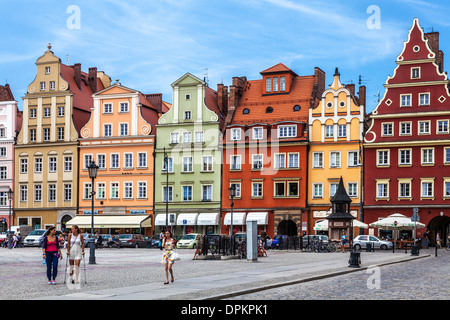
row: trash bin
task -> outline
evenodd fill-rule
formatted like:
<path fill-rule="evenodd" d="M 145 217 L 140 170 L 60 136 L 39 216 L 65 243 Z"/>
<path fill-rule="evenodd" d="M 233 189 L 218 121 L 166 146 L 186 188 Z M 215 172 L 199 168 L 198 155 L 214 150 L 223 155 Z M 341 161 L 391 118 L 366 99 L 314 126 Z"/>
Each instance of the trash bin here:
<path fill-rule="evenodd" d="M 373 251 L 372 248 L 372 242 L 371 244 L 370 242 L 366 244 L 366 252 L 372 252 Z"/>
<path fill-rule="evenodd" d="M 411 256 L 419 256 L 419 246 L 417 245 L 412 245 L 411 250 Z"/>
<path fill-rule="evenodd" d="M 360 256 L 360 252 L 352 251 L 351 250 L 349 262 L 349 267 L 359 268 L 360 266 L 361 260 Z"/>

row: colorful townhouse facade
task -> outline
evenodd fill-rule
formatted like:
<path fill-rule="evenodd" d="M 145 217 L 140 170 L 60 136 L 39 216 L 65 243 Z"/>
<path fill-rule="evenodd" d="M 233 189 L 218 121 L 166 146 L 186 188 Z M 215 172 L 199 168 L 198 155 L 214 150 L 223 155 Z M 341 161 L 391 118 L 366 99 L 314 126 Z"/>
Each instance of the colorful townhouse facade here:
<path fill-rule="evenodd" d="M 93 94 L 93 106 L 90 119 L 81 130 L 81 134 L 79 150 L 79 180 L 78 213 L 77 217 L 68 223 L 89 229 L 91 225 L 92 201 L 92 180 L 89 176 L 88 168 L 93 161 L 98 167 L 97 176 L 94 180 L 94 227 L 96 231 L 103 234 L 134 233 L 152 235 L 153 209 L 153 172 L 154 168 L 153 157 L 155 140 L 156 124 L 161 113 L 168 110 L 163 103 L 161 94 L 145 94 L 121 85 L 117 80 L 114 84 Z"/>
<path fill-rule="evenodd" d="M 421 223 L 425 224 L 431 233 L 432 240 L 439 231 L 442 240 L 447 236 L 450 217 L 450 104 L 449 81 L 443 66 L 443 54 L 439 47 L 439 36 L 437 32 L 425 33 L 419 24 L 418 19 L 414 19 L 412 27 L 409 31 L 408 38 L 404 43 L 403 49 L 397 58 L 393 75 L 387 78 L 384 95 L 374 111 L 370 115 L 370 126 L 364 139 L 365 159 L 364 169 L 365 183 L 364 221 L 370 223 L 394 213 L 399 213 L 411 218 L 414 208 L 418 209 Z M 376 234 L 383 234 L 382 230 L 374 230 Z M 418 229 L 419 234 L 425 231 Z"/>
<path fill-rule="evenodd" d="M 323 92 L 320 103 L 315 107 L 309 109 L 309 138 L 308 171 L 308 204 L 310 211 L 308 224 L 309 228 L 308 233 L 314 233 L 313 228 L 317 222 L 325 220 L 331 213 L 331 204 L 330 200 L 336 192 L 341 176 L 345 188 L 351 200 L 351 213 L 355 218 L 360 219 L 361 198 L 362 190 L 362 168 L 361 149 L 364 129 L 366 86 L 359 86 L 359 97 L 355 93 L 355 84 L 345 85 L 341 83 L 339 70 L 336 68 L 332 84 Z"/>
<path fill-rule="evenodd" d="M 222 210 L 222 234 L 230 234 L 245 231 L 245 225 L 247 220 L 257 220 L 258 232 L 264 231 L 271 237 L 277 234 L 298 235 L 307 230 L 308 212 L 307 204 L 308 140 L 308 119 L 309 107 L 317 105 L 324 88 L 325 73 L 317 67 L 314 75 L 300 76 L 281 63 L 280 63 L 261 72 L 262 79 L 250 80 L 244 78 L 234 78 L 230 91 L 226 128 L 224 130 L 223 157 Z M 228 189 L 233 186 L 236 192 L 233 202 L 233 218 L 231 221 L 231 199 Z"/>
<path fill-rule="evenodd" d="M 28 87 L 23 99 L 23 111 L 22 126 L 17 138 L 15 149 L 15 170 L 14 187 L 15 223 L 19 225 L 29 225 L 35 228 L 45 228 L 49 226 L 55 226 L 59 231 L 63 228 L 65 222 L 76 216 L 78 195 L 78 145 L 79 131 L 89 119 L 93 103 L 92 94 L 108 85 L 109 78 L 102 72 L 97 72 L 97 68 L 90 68 L 89 73 L 81 72 L 81 63 L 70 66 L 63 64 L 59 58 L 52 53 L 50 43 L 48 49 L 36 62 L 36 76 L 34 80 Z"/>
<path fill-rule="evenodd" d="M 14 98 L 13 94 L 9 85 L 7 84 L 4 86 L 0 86 L 0 228 L 1 232 L 6 231 L 8 227 L 13 225 L 13 215 L 14 203 L 8 199 L 8 191 L 11 189 L 14 193 L 14 144 L 17 133 L 20 129 L 22 117 L 21 118 L 21 113 L 18 109 L 18 103 Z M 11 206 L 11 216 L 10 213 L 10 204 Z"/>
<path fill-rule="evenodd" d="M 224 122 L 224 117 L 218 103 L 218 93 L 207 86 L 205 82 L 190 73 L 186 73 L 172 84 L 173 92 L 173 102 L 169 111 L 160 117 L 157 126 L 155 156 L 155 183 L 154 210 L 155 214 L 154 225 L 156 234 L 167 227 L 178 235 L 195 232 L 207 234 L 220 232 L 221 184 L 221 127 Z"/>

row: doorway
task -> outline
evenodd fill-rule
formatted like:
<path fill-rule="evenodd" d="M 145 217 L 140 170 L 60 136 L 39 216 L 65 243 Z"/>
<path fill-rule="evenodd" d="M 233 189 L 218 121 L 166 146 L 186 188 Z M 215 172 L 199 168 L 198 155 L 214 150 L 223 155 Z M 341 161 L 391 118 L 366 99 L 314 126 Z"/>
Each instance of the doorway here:
<path fill-rule="evenodd" d="M 278 224 L 277 229 L 277 234 L 280 235 L 297 236 L 297 227 L 295 223 L 291 220 L 283 220 Z"/>
<path fill-rule="evenodd" d="M 428 223 L 427 228 L 430 232 L 430 238 L 432 245 L 435 245 L 435 242 L 437 233 L 439 233 L 442 247 L 447 245 L 447 238 L 449 234 L 450 222 L 450 217 L 443 215 L 444 216 L 439 216 L 435 217 Z"/>

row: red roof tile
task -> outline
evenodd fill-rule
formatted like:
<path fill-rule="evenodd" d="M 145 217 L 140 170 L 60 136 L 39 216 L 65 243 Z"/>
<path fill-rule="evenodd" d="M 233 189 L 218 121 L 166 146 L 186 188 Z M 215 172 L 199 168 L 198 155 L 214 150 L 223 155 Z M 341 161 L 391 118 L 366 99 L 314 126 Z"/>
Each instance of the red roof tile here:
<path fill-rule="evenodd" d="M 4 85 L 6 86 L 0 86 L 0 101 L 14 101 L 14 97 L 10 88 L 9 84 Z"/>

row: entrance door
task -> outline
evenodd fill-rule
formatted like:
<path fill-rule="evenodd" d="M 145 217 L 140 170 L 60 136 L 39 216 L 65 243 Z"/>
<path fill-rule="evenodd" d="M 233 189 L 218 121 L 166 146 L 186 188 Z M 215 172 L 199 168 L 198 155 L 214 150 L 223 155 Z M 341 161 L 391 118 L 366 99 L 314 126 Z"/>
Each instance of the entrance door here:
<path fill-rule="evenodd" d="M 291 220 L 282 220 L 278 225 L 277 230 L 277 234 L 280 235 L 296 236 L 297 234 L 297 227 L 295 223 Z"/>

